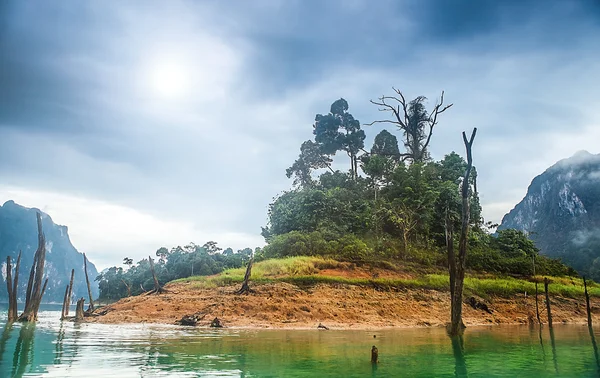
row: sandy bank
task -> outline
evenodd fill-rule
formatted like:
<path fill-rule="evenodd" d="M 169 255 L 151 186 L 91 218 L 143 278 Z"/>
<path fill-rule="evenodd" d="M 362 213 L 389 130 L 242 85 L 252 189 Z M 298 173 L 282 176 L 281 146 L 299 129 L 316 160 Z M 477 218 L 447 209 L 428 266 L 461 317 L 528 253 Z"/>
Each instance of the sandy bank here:
<path fill-rule="evenodd" d="M 365 329 L 370 328 L 443 326 L 450 320 L 449 293 L 432 290 L 406 289 L 399 291 L 378 291 L 373 288 L 339 284 L 320 284 L 306 288 L 281 282 L 252 286 L 255 293 L 240 296 L 233 294 L 239 285 L 212 289 L 197 289 L 193 283 L 181 283 L 166 285 L 170 293 L 158 295 L 143 295 L 123 299 L 103 309 L 107 311 L 103 316 L 88 318 L 90 322 L 111 323 L 139 323 L 143 322 L 173 324 L 185 315 L 199 313 L 205 316 L 198 326 L 208 326 L 211 320 L 218 317 L 226 327 L 251 328 L 291 328 L 295 329 L 314 328 L 321 323 L 332 329 Z M 490 298 L 486 301 L 493 314 L 464 305 L 463 318 L 466 325 L 512 324 L 527 324 L 530 316 L 535 317 L 535 297 L 522 294 L 509 299 L 503 298 Z M 574 324 L 586 322 L 585 301 L 555 296 L 551 299 L 554 324 L 563 323 Z M 596 322 L 600 321 L 597 316 L 600 300 L 592 297 L 592 311 Z M 546 323 L 546 313 L 543 295 L 539 296 L 541 319 Z"/>

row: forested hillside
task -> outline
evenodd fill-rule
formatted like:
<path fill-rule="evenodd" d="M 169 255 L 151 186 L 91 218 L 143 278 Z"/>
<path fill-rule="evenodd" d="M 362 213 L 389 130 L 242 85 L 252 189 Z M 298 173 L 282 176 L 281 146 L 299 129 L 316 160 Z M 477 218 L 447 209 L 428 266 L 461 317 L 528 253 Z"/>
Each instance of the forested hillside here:
<path fill-rule="evenodd" d="M 162 248 L 157 251 L 157 274 L 161 282 L 194 275 L 208 275 L 218 273 L 226 268 L 240 267 L 253 256 L 255 260 L 301 255 L 330 257 L 340 260 L 363 264 L 385 261 L 403 262 L 429 267 L 447 267 L 446 229 L 461 229 L 461 186 L 467 163 L 458 153 L 450 152 L 438 161 L 432 159 L 428 148 L 435 140 L 434 132 L 442 114 L 453 105 L 444 105 L 444 95 L 427 111 L 427 98 L 421 96 L 407 102 L 402 92 L 394 89 L 394 96 L 383 96 L 372 103 L 390 117 L 364 125 L 349 112 L 349 105 L 345 99 L 335 100 L 327 114 L 317 114 L 312 129 L 312 137 L 301 144 L 299 157 L 285 172 L 294 187 L 277 196 L 268 207 L 268 223 L 261 231 L 268 245 L 262 248 L 240 250 L 235 254 L 230 248 L 223 252 L 212 241 L 201 247 L 193 244 L 186 247 Z M 575 272 L 558 261 L 540 255 L 532 241 L 521 231 L 506 229 L 493 236 L 489 230 L 495 227 L 482 219 L 477 184 L 477 171 L 474 166 L 467 185 L 470 205 L 470 228 L 466 263 L 467 269 L 508 275 L 532 275 L 534 267 L 537 274 L 566 275 Z M 148 260 L 144 259 L 134 266 L 130 259 L 125 259 L 125 268 L 113 267 L 98 276 L 102 297 L 117 298 L 144 291 L 152 286 Z M 368 126 L 379 123 L 390 124 L 391 130 L 383 130 L 376 135 L 372 147 L 365 146 L 366 132 L 373 130 Z M 332 169 L 335 158 L 350 168 L 346 171 Z M 311 124 L 307 122 L 307 137 L 311 132 Z"/>

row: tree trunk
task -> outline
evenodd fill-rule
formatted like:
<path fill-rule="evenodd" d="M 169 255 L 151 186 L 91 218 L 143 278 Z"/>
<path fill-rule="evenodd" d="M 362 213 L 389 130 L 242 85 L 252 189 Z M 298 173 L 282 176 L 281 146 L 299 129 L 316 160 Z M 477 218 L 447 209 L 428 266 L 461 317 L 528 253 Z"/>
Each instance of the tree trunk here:
<path fill-rule="evenodd" d="M 130 287 L 122 278 L 121 282 L 122 281 L 126 288 L 128 292 L 128 297 L 132 296 L 131 295 L 131 292 Z"/>
<path fill-rule="evenodd" d="M 90 304 L 89 302 L 88 312 L 92 312 L 94 310 L 94 306 L 91 289 L 87 270 L 87 259 L 85 253 L 83 253 L 84 265 L 84 269 L 87 286 L 87 287 L 89 298 Z"/>
<path fill-rule="evenodd" d="M 535 298 L 536 314 L 537 320 L 539 324 L 542 324 L 541 319 L 539 313 L 538 291 L 538 285 L 537 281 L 535 277 L 536 276 L 535 263 L 535 255 L 532 256 L 532 257 L 533 277 L 535 281 Z"/>
<path fill-rule="evenodd" d="M 47 278 L 42 286 L 44 270 L 46 249 L 45 248 L 45 237 L 42 230 L 41 214 L 38 211 L 37 215 L 38 237 L 38 247 L 34 256 L 34 262 L 31 268 L 26 296 L 26 302 L 24 311 L 17 320 L 27 322 L 36 321 L 40 303 L 48 281 Z"/>
<path fill-rule="evenodd" d="M 66 309 L 68 308 L 69 304 L 69 296 L 68 298 L 69 290 L 69 285 L 67 285 L 65 290 L 65 294 L 64 296 L 62 309 L 61 316 L 61 320 L 63 320 L 66 318 L 67 314 Z"/>
<path fill-rule="evenodd" d="M 79 321 L 83 320 L 84 316 L 84 304 L 85 300 L 82 296 L 77 302 L 76 309 L 75 321 Z"/>
<path fill-rule="evenodd" d="M 150 293 L 158 294 L 166 292 L 166 290 L 160 286 L 159 282 L 156 275 L 153 260 L 149 255 L 149 261 L 151 272 L 153 277 L 154 285 L 154 289 Z"/>
<path fill-rule="evenodd" d="M 21 251 L 19 253 L 15 269 L 15 276 L 13 282 L 12 271 L 12 265 L 10 256 L 7 256 L 6 276 L 6 280 L 8 296 L 8 305 L 7 322 L 14 322 L 17 318 L 17 298 L 18 278 L 21 255 Z"/>
<path fill-rule="evenodd" d="M 448 260 L 449 273 L 450 287 L 450 295 L 451 301 L 454 296 L 455 283 L 456 273 L 456 262 L 454 249 L 453 238 L 453 230 L 452 221 L 446 213 L 445 227 L 446 241 Z"/>
<path fill-rule="evenodd" d="M 468 141 L 465 133 L 462 134 L 467 154 L 467 168 L 463 179 L 461 191 L 462 197 L 462 218 L 458 257 L 455 262 L 454 281 L 454 287 L 451 299 L 451 323 L 449 332 L 451 336 L 461 335 L 465 327 L 462 321 L 462 300 L 466 260 L 467 244 L 468 231 L 470 219 L 469 196 L 469 179 L 472 168 L 472 146 L 477 130 L 475 127 L 469 140 Z"/>
<path fill-rule="evenodd" d="M 587 285 L 586 280 L 584 275 L 583 279 L 584 287 L 584 291 L 586 302 L 586 307 L 588 323 L 588 327 L 592 328 L 592 322 L 591 311 L 589 295 L 587 289 Z"/>
<path fill-rule="evenodd" d="M 236 290 L 236 294 L 240 295 L 243 294 L 247 294 L 251 292 L 252 291 L 249 287 L 248 283 L 251 275 L 251 271 L 253 262 L 253 258 L 251 258 L 248 264 L 245 274 L 243 282 L 241 287 L 237 292 Z"/>
<path fill-rule="evenodd" d="M 68 295 L 66 304 L 67 304 L 66 308 L 65 309 L 65 316 L 68 316 L 69 312 L 70 302 L 71 304 L 72 291 L 74 279 L 74 269 L 72 269 L 69 286 L 68 291 Z"/>
<path fill-rule="evenodd" d="M 552 328 L 552 322 L 551 307 L 549 295 L 548 290 L 549 281 L 548 278 L 544 278 L 544 283 L 546 302 L 547 307 L 548 323 L 549 327 Z"/>

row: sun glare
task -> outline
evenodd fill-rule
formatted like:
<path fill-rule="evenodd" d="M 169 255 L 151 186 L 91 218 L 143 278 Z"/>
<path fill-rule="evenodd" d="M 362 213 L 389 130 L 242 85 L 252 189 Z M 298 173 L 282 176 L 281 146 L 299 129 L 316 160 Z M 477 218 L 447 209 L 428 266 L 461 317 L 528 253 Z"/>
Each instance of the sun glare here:
<path fill-rule="evenodd" d="M 189 73 L 184 64 L 176 61 L 164 61 L 162 62 L 158 62 L 149 70 L 148 79 L 151 91 L 158 96 L 171 98 L 179 97 L 185 94 L 189 87 Z"/>

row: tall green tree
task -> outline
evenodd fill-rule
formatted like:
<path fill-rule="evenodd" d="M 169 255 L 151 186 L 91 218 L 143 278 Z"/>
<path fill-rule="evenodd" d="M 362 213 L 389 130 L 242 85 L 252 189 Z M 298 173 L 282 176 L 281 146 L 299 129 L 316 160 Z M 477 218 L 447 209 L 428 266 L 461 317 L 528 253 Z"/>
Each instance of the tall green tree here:
<path fill-rule="evenodd" d="M 298 158 L 291 167 L 287 168 L 286 173 L 287 177 L 290 178 L 294 175 L 294 185 L 299 185 L 306 188 L 314 185 L 314 181 L 311 175 L 312 171 L 317 169 L 326 168 L 333 172 L 330 166 L 331 166 L 332 160 L 330 156 L 324 154 L 320 145 L 310 140 L 309 140 L 302 143 L 300 150 L 302 150 Z"/>
<path fill-rule="evenodd" d="M 351 167 L 350 172 L 351 176 L 355 181 L 358 176 L 358 165 L 357 158 L 358 154 L 364 147 L 364 140 L 366 136 L 364 132 L 361 128 L 360 122 L 353 117 L 348 111 L 349 107 L 347 101 L 342 98 L 332 104 L 329 113 L 325 115 L 317 114 L 315 118 L 314 130 L 315 140 L 321 147 L 321 151 L 325 154 L 329 155 L 333 155 L 338 151 L 345 151 L 350 159 Z"/>

